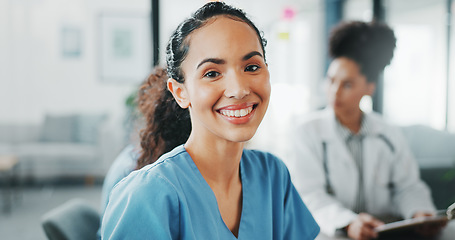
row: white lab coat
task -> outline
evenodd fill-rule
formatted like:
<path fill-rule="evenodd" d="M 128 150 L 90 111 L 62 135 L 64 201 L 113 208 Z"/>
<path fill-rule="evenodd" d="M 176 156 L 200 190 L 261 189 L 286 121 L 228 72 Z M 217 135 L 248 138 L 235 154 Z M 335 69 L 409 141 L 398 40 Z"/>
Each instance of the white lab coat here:
<path fill-rule="evenodd" d="M 335 235 L 336 230 L 346 226 L 358 216 L 352 211 L 354 207 L 358 190 L 358 173 L 357 166 L 345 143 L 336 130 L 336 120 L 332 109 L 328 108 L 314 114 L 299 124 L 293 134 L 294 136 L 293 142 L 296 155 L 290 163 L 289 167 L 295 186 L 324 233 L 330 236 Z M 419 169 L 399 128 L 391 126 L 384 122 L 379 115 L 372 113 L 363 115 L 368 122 L 370 134 L 363 139 L 364 189 L 367 212 L 377 217 L 394 215 L 409 218 L 417 211 L 435 212 L 435 208 L 431 198 L 430 190 L 420 179 Z M 326 175 L 323 165 L 323 141 L 326 145 L 327 175 L 334 191 L 334 196 L 326 193 Z"/>

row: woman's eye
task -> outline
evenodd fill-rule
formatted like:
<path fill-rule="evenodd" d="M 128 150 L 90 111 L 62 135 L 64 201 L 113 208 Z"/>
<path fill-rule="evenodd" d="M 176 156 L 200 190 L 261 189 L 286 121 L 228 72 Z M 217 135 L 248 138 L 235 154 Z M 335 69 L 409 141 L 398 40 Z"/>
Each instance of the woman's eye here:
<path fill-rule="evenodd" d="M 213 78 L 217 77 L 221 74 L 215 71 L 209 71 L 211 72 L 207 72 L 204 76 L 204 77 Z"/>
<path fill-rule="evenodd" d="M 250 65 L 246 67 L 245 70 L 246 71 L 253 72 L 257 71 L 260 67 L 257 65 Z"/>
<path fill-rule="evenodd" d="M 346 87 L 348 89 L 352 87 L 352 84 L 350 83 L 346 83 L 343 85 L 345 89 Z"/>

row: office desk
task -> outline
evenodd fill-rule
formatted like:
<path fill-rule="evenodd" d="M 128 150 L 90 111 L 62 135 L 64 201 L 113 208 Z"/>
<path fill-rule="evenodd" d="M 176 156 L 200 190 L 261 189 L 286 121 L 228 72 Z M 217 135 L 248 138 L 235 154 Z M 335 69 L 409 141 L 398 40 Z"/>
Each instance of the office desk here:
<path fill-rule="evenodd" d="M 455 220 L 451 220 L 447 225 L 440 234 L 434 238 L 430 239 L 433 240 L 455 240 Z M 336 237 L 332 238 L 327 236 L 322 233 L 320 233 L 316 240 L 349 240 L 349 238 L 343 237 Z M 407 240 L 407 239 L 411 240 L 419 240 L 414 237 L 410 237 L 408 238 L 404 237 L 400 236 L 402 237 L 392 238 L 378 238 L 386 240 L 390 239 L 394 239 Z"/>

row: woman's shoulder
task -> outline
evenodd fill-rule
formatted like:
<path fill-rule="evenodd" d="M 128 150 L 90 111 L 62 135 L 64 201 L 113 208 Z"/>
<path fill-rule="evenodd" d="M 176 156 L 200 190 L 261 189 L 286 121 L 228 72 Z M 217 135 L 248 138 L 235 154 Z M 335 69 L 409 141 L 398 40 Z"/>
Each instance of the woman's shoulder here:
<path fill-rule="evenodd" d="M 255 149 L 244 149 L 243 152 L 243 157 L 247 157 L 245 158 L 250 161 L 255 161 L 260 160 L 260 161 L 265 163 L 265 164 L 269 163 L 273 163 L 274 164 L 281 161 L 278 157 L 273 154 L 269 152 Z"/>
<path fill-rule="evenodd" d="M 173 164 L 173 158 L 178 158 L 180 153 L 169 155 L 169 158 L 163 159 L 155 163 L 134 171 L 117 183 L 111 192 L 106 210 L 103 219 L 103 224 L 107 230 L 101 230 L 108 234 L 118 234 L 121 236 L 128 233 L 130 236 L 132 227 L 138 230 L 132 234 L 139 235 L 162 234 L 172 227 L 174 224 L 166 220 L 171 216 L 178 218 L 179 205 L 181 201 L 181 190 L 170 172 Z M 146 224 L 147 222 L 152 224 Z"/>
<path fill-rule="evenodd" d="M 259 173 L 268 175 L 272 174 L 274 175 L 278 174 L 280 175 L 288 173 L 288 170 L 284 162 L 279 158 L 273 154 L 268 152 L 258 150 L 250 149 L 246 149 L 243 153 L 242 160 L 244 166 L 249 168 L 250 171 L 255 171 Z"/>
<path fill-rule="evenodd" d="M 179 199 L 180 191 L 172 180 L 161 174 L 149 174 L 143 170 L 134 171 L 115 185 L 110 194 L 108 203 L 105 214 L 111 218 L 116 219 L 122 219 L 120 210 L 129 215 L 138 216 L 144 216 L 144 213 L 148 219 L 153 218 L 153 216 L 145 212 L 155 211 L 169 211 L 176 208 L 179 203 Z M 150 204 L 144 205 L 145 202 L 152 202 L 155 204 Z"/>
<path fill-rule="evenodd" d="M 186 153 L 182 145 L 163 155 L 153 164 L 147 165 L 140 169 L 132 172 L 118 183 L 114 188 L 120 188 L 122 192 L 127 189 L 131 192 L 140 191 L 144 188 L 150 189 L 152 188 L 161 191 L 171 191 L 176 190 L 175 184 L 179 175 L 183 172 L 185 172 L 180 169 L 184 166 L 178 162 L 183 161 L 187 158 Z"/>

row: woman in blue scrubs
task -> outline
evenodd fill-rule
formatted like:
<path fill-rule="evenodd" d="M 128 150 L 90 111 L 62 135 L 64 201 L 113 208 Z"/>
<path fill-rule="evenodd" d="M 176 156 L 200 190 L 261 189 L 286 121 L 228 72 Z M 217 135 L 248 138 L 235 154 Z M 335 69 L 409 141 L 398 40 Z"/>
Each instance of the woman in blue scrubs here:
<path fill-rule="evenodd" d="M 166 83 L 169 91 L 164 91 L 161 101 L 163 105 L 162 118 L 155 118 L 142 134 L 143 157 L 149 155 L 150 146 L 166 144 L 175 129 L 182 129 L 181 124 L 187 124 L 189 135 L 176 148 L 160 157 L 156 162 L 133 172 L 115 186 L 109 198 L 109 202 L 103 218 L 101 234 L 104 239 L 286 239 L 314 239 L 319 232 L 319 227 L 295 190 L 286 167 L 281 161 L 271 154 L 244 149 L 244 143 L 253 137 L 267 109 L 271 90 L 264 52 L 265 41 L 258 30 L 242 11 L 220 2 L 212 2 L 206 4 L 181 24 L 172 35 L 167 47 L 167 71 L 169 78 Z M 186 131 L 179 130 L 182 137 Z"/>

